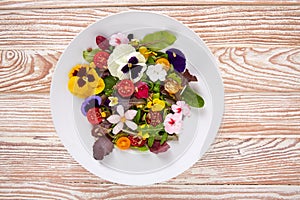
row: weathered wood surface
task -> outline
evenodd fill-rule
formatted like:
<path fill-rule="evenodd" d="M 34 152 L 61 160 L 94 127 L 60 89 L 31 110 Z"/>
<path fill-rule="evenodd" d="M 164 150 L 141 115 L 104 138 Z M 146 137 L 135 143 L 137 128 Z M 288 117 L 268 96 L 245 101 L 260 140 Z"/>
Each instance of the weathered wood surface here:
<path fill-rule="evenodd" d="M 224 84 L 226 93 L 231 92 L 300 92 L 300 47 L 290 48 L 234 48 L 210 48 L 219 62 L 219 66 Z M 0 92 L 13 92 L 20 93 L 37 92 L 39 93 L 44 92 L 49 93 L 50 89 L 51 79 L 56 64 L 61 54 L 61 51 L 53 50 L 0 50 L 0 61 L 1 65 L 0 72 Z"/>
<path fill-rule="evenodd" d="M 275 94 L 271 93 L 264 93 L 260 94 L 254 93 L 231 93 L 225 95 L 225 111 L 219 134 L 219 138 L 281 138 L 285 137 L 292 138 L 300 138 L 300 93 L 279 93 Z M 32 139 L 35 135 L 40 136 L 46 135 L 50 132 L 54 132 L 54 127 L 52 123 L 50 108 L 49 95 L 41 94 L 23 94 L 19 95 L 11 94 L 2 94 L 0 97 L 0 129 L 3 136 L 12 137 L 17 135 L 22 136 L 28 136 Z"/>
<path fill-rule="evenodd" d="M 188 199 L 300 199 L 300 11 L 300 1 L 293 0 L 287 1 L 248 1 L 244 0 L 234 1 L 217 0 L 211 1 L 204 0 L 200 1 L 188 0 L 183 2 L 174 0 L 159 1 L 153 0 L 136 2 L 132 0 L 112 1 L 107 0 L 101 1 L 67 1 L 1 0 L 0 5 L 0 172 L 0 199 Z M 65 47 L 78 33 L 97 20 L 112 14 L 129 10 L 150 11 L 168 15 L 182 22 L 192 29 L 206 42 L 218 61 L 225 89 L 225 111 L 223 121 L 217 137 L 210 150 L 192 167 L 182 174 L 166 182 L 149 186 L 137 187 L 125 186 L 111 183 L 91 174 L 72 159 L 56 134 L 51 119 L 49 96 L 51 80 L 57 61 Z"/>
<path fill-rule="evenodd" d="M 123 11 L 135 10 L 148 11 L 157 13 L 166 14 L 180 21 L 189 27 L 199 35 L 210 47 L 217 46 L 226 47 L 230 46 L 243 47 L 255 47 L 264 45 L 281 46 L 292 46 L 299 47 L 300 43 L 300 34 L 299 30 L 300 22 L 300 3 L 299 6 L 161 6 L 106 7 L 58 9 L 39 9 L 1 10 L 0 13 L 0 48 L 11 50 L 13 45 L 13 49 L 64 49 L 69 42 L 81 31 L 85 29 L 90 24 L 106 16 Z"/>

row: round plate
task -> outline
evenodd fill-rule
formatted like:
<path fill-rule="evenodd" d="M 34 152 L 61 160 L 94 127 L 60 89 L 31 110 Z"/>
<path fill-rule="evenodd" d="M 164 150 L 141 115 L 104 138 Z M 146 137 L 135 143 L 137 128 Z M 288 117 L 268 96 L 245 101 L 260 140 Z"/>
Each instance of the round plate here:
<path fill-rule="evenodd" d="M 51 86 L 51 108 L 53 120 L 56 130 L 64 145 L 75 160 L 92 173 L 102 178 L 112 182 L 130 185 L 146 185 L 165 181 L 178 175 L 186 170 L 194 164 L 207 150 L 217 134 L 222 118 L 224 106 L 224 90 L 216 61 L 212 54 L 201 39 L 191 30 L 179 22 L 169 17 L 163 15 L 146 12 L 125 12 L 107 17 L 91 25 L 83 31 L 71 42 L 62 55 L 56 66 Z M 205 99 L 205 106 L 200 109 L 192 108 L 192 112 L 191 117 L 185 119 L 182 133 L 179 136 L 179 141 L 169 142 L 171 148 L 166 152 L 158 154 L 154 154 L 150 152 L 122 151 L 116 148 L 110 154 L 100 161 L 94 160 L 92 149 L 94 138 L 90 135 L 91 126 L 80 112 L 80 107 L 83 100 L 73 96 L 67 89 L 68 77 L 68 72 L 74 65 L 85 62 L 82 57 L 82 51 L 90 47 L 96 47 L 95 40 L 95 36 L 100 35 L 109 36 L 115 33 L 120 32 L 128 34 L 133 33 L 136 38 L 141 38 L 145 35 L 160 30 L 167 30 L 173 33 L 177 38 L 176 42 L 170 47 L 178 48 L 184 53 L 187 59 L 187 67 L 192 74 L 197 76 L 198 82 L 191 83 L 191 87 L 199 93 Z"/>

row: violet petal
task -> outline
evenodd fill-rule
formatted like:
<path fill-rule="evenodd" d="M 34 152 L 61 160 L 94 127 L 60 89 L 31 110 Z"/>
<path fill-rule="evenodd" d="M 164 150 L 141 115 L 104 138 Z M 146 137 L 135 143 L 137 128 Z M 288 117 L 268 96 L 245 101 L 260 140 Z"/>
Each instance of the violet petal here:
<path fill-rule="evenodd" d="M 186 59 L 184 55 L 180 50 L 173 48 L 166 51 L 167 55 L 168 53 L 168 58 L 169 62 L 173 65 L 175 70 L 179 72 L 183 72 L 185 70 L 186 66 Z"/>

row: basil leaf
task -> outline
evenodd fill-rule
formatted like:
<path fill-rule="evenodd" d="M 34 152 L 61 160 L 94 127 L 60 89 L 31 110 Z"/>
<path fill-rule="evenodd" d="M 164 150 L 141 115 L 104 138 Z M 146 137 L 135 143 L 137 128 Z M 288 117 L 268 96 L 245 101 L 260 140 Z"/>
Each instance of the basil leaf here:
<path fill-rule="evenodd" d="M 101 50 L 97 48 L 98 49 L 92 49 L 91 51 L 89 50 L 90 51 L 87 50 L 83 51 L 83 57 L 86 61 L 90 63 L 93 62 L 93 61 L 95 54 L 99 52 Z"/>
<path fill-rule="evenodd" d="M 142 151 L 147 151 L 150 149 L 146 146 L 138 147 L 134 147 L 132 146 L 129 148 L 136 150 L 138 150 L 144 152 Z M 153 145 L 153 144 L 152 143 L 152 145 Z"/>
<path fill-rule="evenodd" d="M 141 109 L 137 109 L 137 113 L 134 118 L 133 121 L 137 124 L 141 123 L 140 122 L 141 116 Z"/>
<path fill-rule="evenodd" d="M 192 107 L 200 108 L 204 106 L 204 99 L 199 95 L 188 85 L 187 85 L 181 95 L 181 99 L 191 106 Z"/>
<path fill-rule="evenodd" d="M 164 132 L 161 139 L 160 143 L 161 145 L 166 141 L 167 141 L 168 136 L 167 132 Z"/>
<path fill-rule="evenodd" d="M 108 91 L 112 89 L 115 84 L 116 84 L 118 80 L 119 79 L 113 76 L 108 76 L 103 79 L 105 84 L 105 86 L 104 91 Z"/>
<path fill-rule="evenodd" d="M 167 31 L 159 31 L 147 35 L 143 38 L 141 42 L 143 44 L 140 46 L 145 46 L 151 50 L 154 51 L 158 51 L 163 49 L 173 44 L 176 40 L 176 36 L 171 33 Z"/>
<path fill-rule="evenodd" d="M 151 147 L 152 147 L 153 144 L 155 139 L 154 136 L 150 136 L 148 139 L 148 146 Z"/>

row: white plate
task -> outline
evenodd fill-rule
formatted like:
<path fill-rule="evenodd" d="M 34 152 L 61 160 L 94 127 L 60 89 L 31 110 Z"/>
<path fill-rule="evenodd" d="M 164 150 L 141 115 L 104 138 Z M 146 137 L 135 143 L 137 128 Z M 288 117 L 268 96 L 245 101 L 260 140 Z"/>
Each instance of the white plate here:
<path fill-rule="evenodd" d="M 216 61 L 212 54 L 201 39 L 191 30 L 179 22 L 166 16 L 147 12 L 137 12 L 125 12 L 107 17 L 91 25 L 83 31 L 71 42 L 62 55 L 57 64 L 53 77 L 51 88 L 51 108 L 54 124 L 57 132 L 63 143 L 73 158 L 89 171 L 98 176 L 109 181 L 122 184 L 133 185 L 146 185 L 165 181 L 178 175 L 186 170 L 194 164 L 207 150 L 217 134 L 222 118 L 224 106 L 224 90 Z M 192 113 L 191 117 L 185 119 L 183 130 L 177 142 L 168 142 L 171 147 L 167 152 L 159 154 L 154 154 L 150 152 L 122 151 L 116 148 L 107 156 L 101 161 L 96 161 L 93 157 L 92 148 L 94 140 L 90 133 L 91 127 L 80 111 L 80 107 L 83 100 L 75 97 L 71 95 L 67 88 L 69 70 L 75 65 L 84 62 L 81 52 L 89 47 L 96 47 L 95 40 L 95 36 L 100 35 L 109 36 L 117 32 L 130 33 L 134 33 L 136 38 L 141 38 L 145 35 L 158 30 L 166 30 L 170 31 L 176 35 L 177 41 L 171 46 L 182 50 L 187 59 L 187 67 L 191 73 L 198 77 L 198 83 L 193 83 L 192 87 L 205 99 L 205 107 L 201 109 L 192 109 Z"/>

